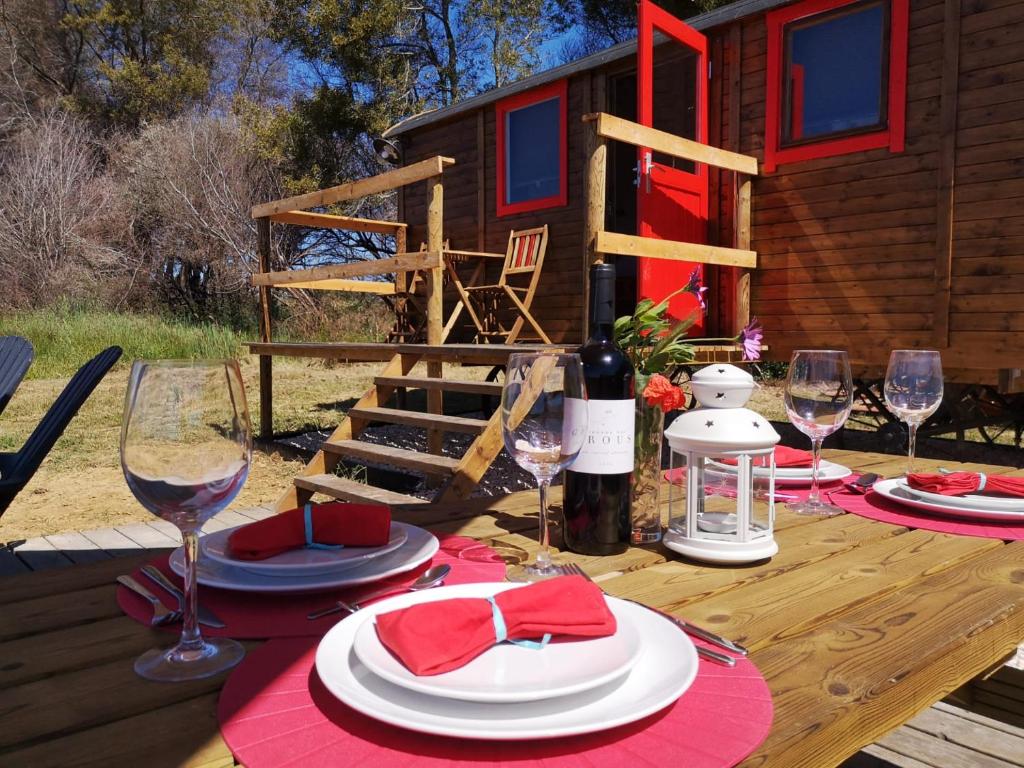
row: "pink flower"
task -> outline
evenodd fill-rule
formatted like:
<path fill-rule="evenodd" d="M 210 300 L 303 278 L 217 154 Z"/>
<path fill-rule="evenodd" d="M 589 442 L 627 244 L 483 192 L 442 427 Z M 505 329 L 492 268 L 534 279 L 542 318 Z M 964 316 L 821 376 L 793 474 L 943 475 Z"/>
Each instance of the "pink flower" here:
<path fill-rule="evenodd" d="M 707 305 L 703 294 L 709 289 L 701 284 L 700 266 L 693 269 L 689 277 L 688 282 L 683 291 L 693 294 L 698 301 L 702 311 L 706 313 Z"/>
<path fill-rule="evenodd" d="M 742 330 L 737 338 L 737 343 L 741 345 L 743 349 L 743 359 L 750 361 L 756 361 L 760 359 L 761 353 L 761 347 L 764 333 L 758 319 L 754 317 L 750 321 Z"/>
<path fill-rule="evenodd" d="M 643 395 L 648 405 L 652 407 L 659 406 L 664 413 L 683 407 L 686 397 L 680 388 L 672 384 L 668 378 L 660 374 L 653 374 L 643 391 Z"/>

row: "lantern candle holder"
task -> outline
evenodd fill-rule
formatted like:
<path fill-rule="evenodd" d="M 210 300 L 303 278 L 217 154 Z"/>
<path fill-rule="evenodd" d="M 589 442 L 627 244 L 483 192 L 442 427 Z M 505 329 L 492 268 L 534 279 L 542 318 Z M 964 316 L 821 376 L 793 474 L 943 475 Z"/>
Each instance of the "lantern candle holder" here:
<path fill-rule="evenodd" d="M 700 407 L 681 414 L 664 433 L 671 449 L 669 501 L 669 528 L 663 540 L 666 547 L 689 558 L 714 563 L 744 563 L 770 558 L 779 550 L 773 536 L 775 513 L 775 475 L 774 448 L 781 437 L 763 416 L 745 407 L 755 387 L 753 377 L 746 371 L 728 364 L 717 364 L 700 369 L 691 379 L 692 392 Z"/>

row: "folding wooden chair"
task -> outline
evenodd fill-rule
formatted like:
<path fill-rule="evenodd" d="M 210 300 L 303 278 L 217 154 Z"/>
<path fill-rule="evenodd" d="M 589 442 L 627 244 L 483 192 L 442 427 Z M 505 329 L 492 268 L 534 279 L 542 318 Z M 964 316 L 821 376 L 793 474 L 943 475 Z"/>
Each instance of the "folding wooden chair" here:
<path fill-rule="evenodd" d="M 393 298 L 385 296 L 385 300 L 395 315 L 395 323 L 388 336 L 388 341 L 392 343 L 424 343 L 426 339 L 426 321 L 427 315 L 425 294 L 427 277 L 420 270 L 397 273 L 395 283 L 395 294 Z M 427 243 L 420 243 L 419 252 L 427 251 Z M 446 252 L 449 248 L 449 241 L 445 240 L 442 247 Z M 448 274 L 443 274 L 444 287 L 448 284 Z"/>
<path fill-rule="evenodd" d="M 529 311 L 539 283 L 548 239 L 548 226 L 511 232 L 501 274 L 496 285 L 465 286 L 455 281 L 455 286 L 476 329 L 478 340 L 485 342 L 514 343 L 521 335 L 525 325 L 532 330 L 536 340 L 551 344 L 550 339 Z"/>

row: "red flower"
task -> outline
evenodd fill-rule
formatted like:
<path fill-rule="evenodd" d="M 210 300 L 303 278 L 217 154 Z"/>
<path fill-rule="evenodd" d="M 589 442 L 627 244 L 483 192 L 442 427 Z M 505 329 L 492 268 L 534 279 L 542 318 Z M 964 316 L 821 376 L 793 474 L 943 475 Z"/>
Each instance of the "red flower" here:
<path fill-rule="evenodd" d="M 685 396 L 681 389 L 670 382 L 668 378 L 660 374 L 653 374 L 643 392 L 643 396 L 650 407 L 659 406 L 664 413 L 681 408 L 685 402 Z"/>

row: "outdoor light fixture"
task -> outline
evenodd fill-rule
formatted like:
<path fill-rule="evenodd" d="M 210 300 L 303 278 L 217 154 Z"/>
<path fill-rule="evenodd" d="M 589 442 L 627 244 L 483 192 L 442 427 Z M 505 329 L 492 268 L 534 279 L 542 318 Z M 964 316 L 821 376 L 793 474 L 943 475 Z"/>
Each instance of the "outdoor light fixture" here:
<path fill-rule="evenodd" d="M 398 165 L 401 160 L 400 152 L 396 143 L 380 137 L 375 137 L 372 142 L 372 145 L 375 153 L 380 160 L 391 165 Z"/>
<path fill-rule="evenodd" d="M 694 559 L 716 563 L 744 563 L 771 557 L 779 550 L 773 537 L 775 489 L 774 447 L 781 437 L 764 417 L 744 407 L 756 386 L 750 374 L 732 365 L 716 364 L 704 368 L 691 378 L 691 388 L 701 407 L 682 413 L 664 433 L 671 447 L 669 511 L 669 529 L 662 540 L 667 548 Z"/>

